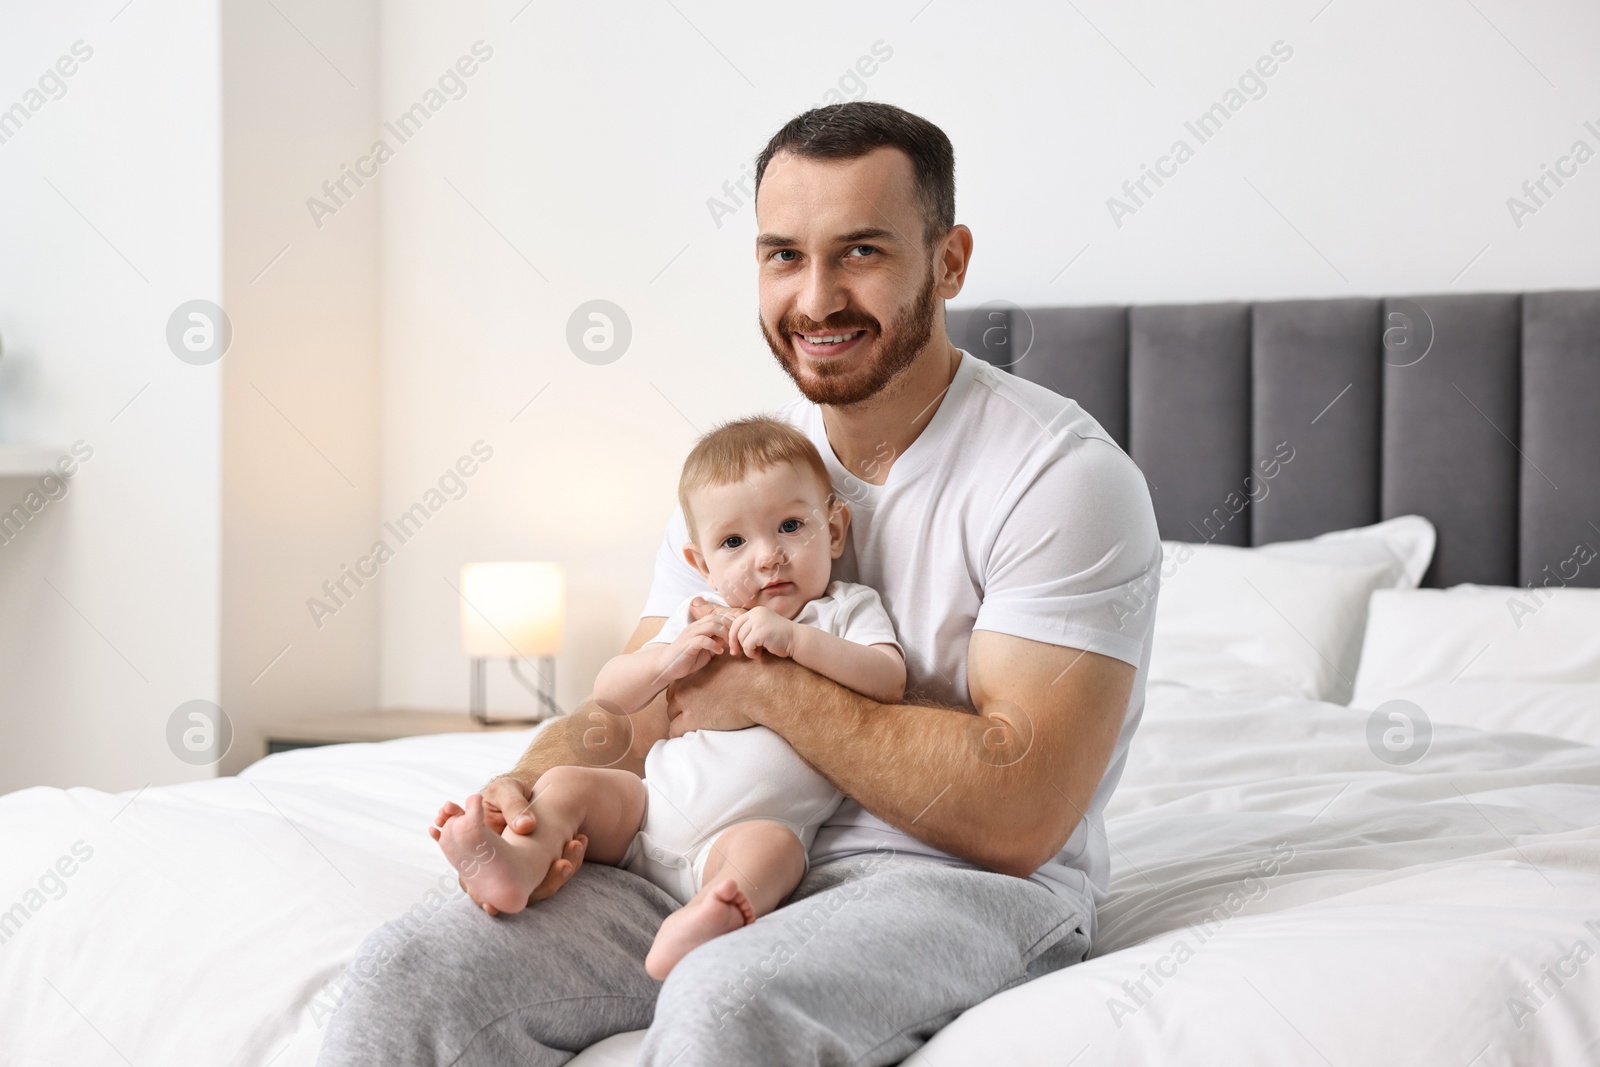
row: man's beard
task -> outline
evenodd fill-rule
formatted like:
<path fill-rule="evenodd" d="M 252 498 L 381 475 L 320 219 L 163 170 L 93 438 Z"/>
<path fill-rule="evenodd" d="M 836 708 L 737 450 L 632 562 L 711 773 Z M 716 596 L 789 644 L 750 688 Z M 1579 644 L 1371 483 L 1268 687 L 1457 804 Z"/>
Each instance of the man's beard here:
<path fill-rule="evenodd" d="M 886 332 L 875 318 L 848 308 L 818 324 L 799 314 L 786 315 L 780 323 L 780 334 L 776 338 L 761 321 L 761 330 L 772 353 L 803 395 L 813 403 L 835 406 L 854 405 L 875 396 L 912 363 L 928 342 L 933 330 L 936 280 L 930 270 L 928 281 L 915 301 L 898 316 Z M 849 358 L 837 364 L 812 365 L 802 374 L 798 365 L 800 357 L 793 349 L 793 334 L 845 334 L 859 328 L 877 336 L 876 360 L 865 366 Z"/>

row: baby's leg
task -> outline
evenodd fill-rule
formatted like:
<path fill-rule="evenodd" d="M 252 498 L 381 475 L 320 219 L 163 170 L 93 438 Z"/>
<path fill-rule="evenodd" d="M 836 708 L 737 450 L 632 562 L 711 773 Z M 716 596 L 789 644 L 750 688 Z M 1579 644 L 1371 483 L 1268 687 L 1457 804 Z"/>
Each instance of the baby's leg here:
<path fill-rule="evenodd" d="M 614 865 L 620 862 L 642 823 L 647 799 L 645 783 L 631 772 L 617 769 L 564 766 L 553 768 L 540 777 L 531 805 L 537 823 L 533 835 L 518 834 L 509 829 L 496 836 L 485 824 L 481 795 L 469 796 L 463 814 L 449 818 L 439 830 L 437 839 L 476 902 L 500 912 L 515 913 L 523 909 L 569 841 L 580 832 L 589 838 L 584 860 Z"/>
<path fill-rule="evenodd" d="M 646 959 L 646 971 L 652 978 L 663 979 L 688 952 L 704 943 L 747 924 L 775 909 L 795 888 L 805 871 L 806 855 L 798 837 L 782 823 L 754 818 L 731 826 L 718 837 L 705 863 L 701 890 L 682 908 L 668 916 L 659 930 Z"/>

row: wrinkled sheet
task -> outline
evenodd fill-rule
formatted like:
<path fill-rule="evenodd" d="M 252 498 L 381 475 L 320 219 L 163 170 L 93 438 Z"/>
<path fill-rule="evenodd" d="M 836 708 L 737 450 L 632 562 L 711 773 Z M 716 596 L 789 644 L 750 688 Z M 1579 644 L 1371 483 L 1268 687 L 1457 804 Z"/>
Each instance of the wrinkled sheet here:
<path fill-rule="evenodd" d="M 1600 1063 L 1600 749 L 1535 733 L 1491 733 L 1437 724 L 1426 755 L 1405 767 L 1383 763 L 1368 746 L 1368 711 L 1287 698 L 1154 687 L 1108 820 L 1114 878 L 1091 959 L 993 997 L 961 1015 L 908 1064 L 1441 1064 L 1478 1066 Z M 442 797 L 460 797 L 514 761 L 528 733 L 419 738 L 288 752 L 259 762 L 239 777 L 121 794 L 36 788 L 0 797 L 0 910 L 22 903 L 26 916 L 0 931 L 0 1062 L 77 1064 L 95 1062 L 311 1065 L 355 945 L 381 920 L 437 907 L 454 880 L 425 828 Z M 639 1034 L 614 1037 L 573 1060 L 577 1067 L 632 1064 Z"/>

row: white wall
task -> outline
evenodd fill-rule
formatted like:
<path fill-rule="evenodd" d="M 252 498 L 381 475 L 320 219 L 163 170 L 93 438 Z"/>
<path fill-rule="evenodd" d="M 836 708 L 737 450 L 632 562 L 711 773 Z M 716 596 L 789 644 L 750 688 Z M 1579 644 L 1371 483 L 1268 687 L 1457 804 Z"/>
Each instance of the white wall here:
<path fill-rule="evenodd" d="M 221 641 L 221 704 L 236 728 L 235 744 L 218 769 L 229 774 L 261 756 L 264 721 L 358 710 L 376 705 L 378 670 L 377 591 L 357 589 L 348 579 L 334 615 L 313 618 L 307 599 L 325 599 L 322 583 L 337 580 L 373 542 L 380 493 L 378 415 L 381 399 L 377 323 L 380 190 L 344 177 L 378 137 L 377 3 L 349 0 L 330 6 L 306 0 L 223 0 L 225 304 L 235 328 L 234 343 L 224 361 Z M 322 184 L 343 179 L 349 195 L 325 193 Z M 331 216 L 307 208 L 311 198 L 338 208 Z"/>
<path fill-rule="evenodd" d="M 126 789 L 209 774 L 175 759 L 165 744 L 166 719 L 185 700 L 218 698 L 220 368 L 184 365 L 165 345 L 168 314 L 184 300 L 221 297 L 219 66 L 217 13 L 204 4 L 172 5 L 45 5 L 11 2 L 0 9 L 0 108 L 10 108 L 79 40 L 93 53 L 0 149 L 0 332 L 8 349 L 0 364 L 0 441 L 67 446 L 80 439 L 94 454 L 74 473 L 66 497 L 46 505 L 0 553 L 0 791 L 40 783 Z M 37 480 L 0 479 L 0 510 L 24 501 Z"/>
<path fill-rule="evenodd" d="M 7 107 L 77 39 L 94 51 L 65 86 L 1 146 L 0 326 L 9 352 L 0 365 L 0 442 L 84 443 L 93 450 L 61 500 L 48 505 L 0 553 L 0 791 L 37 783 L 124 789 L 234 771 L 257 756 L 265 717 L 349 711 L 377 701 L 378 599 L 359 598 L 318 629 L 304 603 L 372 542 L 380 483 L 378 456 L 377 194 L 357 198 L 319 229 L 304 203 L 373 142 L 378 98 L 376 4 L 229 1 L 108 7 L 90 17 L 53 6 L 15 4 L 0 14 L 0 107 Z M 223 304 L 233 322 L 233 344 L 221 362 L 196 368 L 177 359 L 166 345 L 167 318 L 179 304 L 198 297 Z M 165 729 L 174 709 L 193 698 L 220 703 L 234 724 L 233 746 L 219 766 L 194 766 L 173 756 Z M 26 498 L 30 481 L 0 478 L 0 509 Z"/>
<path fill-rule="evenodd" d="M 497 457 L 390 565 L 383 578 L 382 699 L 388 705 L 460 706 L 466 667 L 457 645 L 455 595 L 444 580 L 475 558 L 556 559 L 568 565 L 572 608 L 560 696 L 571 705 L 630 630 L 648 584 L 652 553 L 695 427 L 779 403 L 792 394 L 757 332 L 750 207 L 715 225 L 707 207 L 785 119 L 822 99 L 879 40 L 894 53 L 863 81 L 864 95 L 902 105 L 942 125 L 957 146 L 959 218 L 976 231 L 975 261 L 961 305 L 1002 297 L 1021 304 L 1179 301 L 1600 286 L 1600 159 L 1589 163 L 1537 214 L 1515 227 L 1504 201 L 1581 137 L 1600 150 L 1582 120 L 1600 121 L 1600 69 L 1592 62 L 1600 12 L 1575 0 L 1530 9 L 1501 0 L 1396 6 L 1372 0 L 1207 5 L 998 3 L 809 4 L 799 19 L 792 8 L 695 1 L 676 5 L 477 5 L 458 11 L 412 1 L 386 9 L 382 47 L 385 110 L 398 111 L 478 37 L 495 47 L 495 58 L 384 174 L 384 513 L 404 509 L 472 439 L 492 441 Z M 565 348 L 565 323 L 574 306 L 600 296 L 622 305 L 635 326 L 631 350 L 609 367 L 582 363 Z M 1294 52 L 1211 141 L 1202 145 L 1184 129 L 1279 40 Z M 1136 213 L 1115 226 L 1105 201 L 1182 136 L 1198 150 Z M 499 707 L 527 706 L 505 674 L 494 677 Z M 509 418 L 546 384 L 548 388 L 514 424 Z"/>

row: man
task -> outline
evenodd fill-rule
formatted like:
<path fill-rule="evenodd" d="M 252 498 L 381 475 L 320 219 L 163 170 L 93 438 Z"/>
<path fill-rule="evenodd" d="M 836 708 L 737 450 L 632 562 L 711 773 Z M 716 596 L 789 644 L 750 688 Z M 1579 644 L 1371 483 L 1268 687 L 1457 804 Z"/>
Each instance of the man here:
<path fill-rule="evenodd" d="M 907 652 L 908 703 L 882 706 L 784 659 L 720 657 L 629 718 L 589 704 L 540 732 L 516 768 L 483 790 L 496 819 L 531 833 L 528 803 L 539 774 L 557 764 L 579 762 L 641 770 L 652 743 L 691 730 L 770 726 L 847 795 L 810 850 L 811 868 L 783 908 L 691 952 L 662 983 L 647 977 L 642 960 L 674 900 L 628 871 L 583 862 L 579 839 L 535 895 L 549 898 L 515 916 L 491 919 L 461 900 L 404 937 L 390 924 L 365 943 L 323 1050 L 323 1064 L 558 1064 L 611 1033 L 648 1027 L 640 1064 L 897 1064 L 964 1010 L 998 992 L 1083 958 L 1109 874 L 1102 815 L 1142 711 L 1161 547 L 1145 482 L 1131 461 L 1074 402 L 997 370 L 950 345 L 942 305 L 962 290 L 973 236 L 954 220 L 954 157 L 948 138 L 931 123 L 889 105 L 858 101 L 803 113 L 778 132 L 758 159 L 756 216 L 761 331 L 804 397 L 780 413 L 813 439 L 852 510 L 851 540 L 833 575 L 878 589 Z M 688 536 L 680 511 L 667 527 L 644 615 L 626 648 L 633 651 L 657 632 L 670 608 L 705 586 L 680 555 Z"/>

